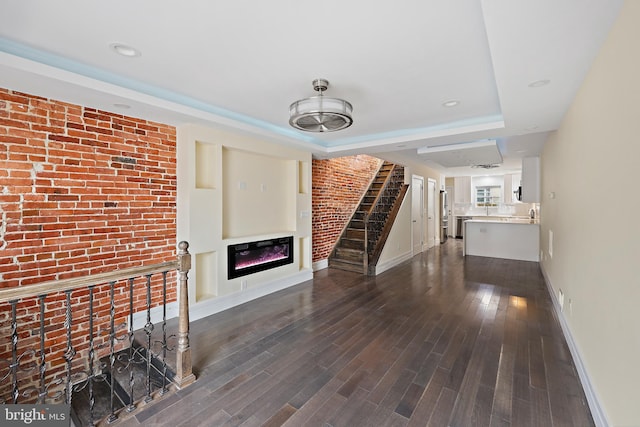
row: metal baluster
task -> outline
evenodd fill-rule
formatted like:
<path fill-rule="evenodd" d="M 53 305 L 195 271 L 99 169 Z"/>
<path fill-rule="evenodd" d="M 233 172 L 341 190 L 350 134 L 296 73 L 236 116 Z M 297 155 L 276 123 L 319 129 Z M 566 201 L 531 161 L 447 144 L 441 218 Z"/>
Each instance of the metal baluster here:
<path fill-rule="evenodd" d="M 167 374 L 167 366 L 166 359 L 167 347 L 166 324 L 167 326 L 166 317 L 166 293 L 167 275 L 167 271 L 163 272 L 163 289 L 162 293 L 163 297 L 163 310 L 162 333 L 162 355 L 163 367 L 162 384 L 162 388 L 160 391 L 161 396 L 165 394 L 168 390 L 166 386 Z"/>
<path fill-rule="evenodd" d="M 75 350 L 72 344 L 72 323 L 71 294 L 72 290 L 65 291 L 66 297 L 66 314 L 64 323 L 67 333 L 67 350 L 64 355 L 67 365 L 67 381 L 66 398 L 65 402 L 67 405 L 71 405 L 73 388 L 72 383 L 72 361 L 75 355 Z"/>
<path fill-rule="evenodd" d="M 115 385 L 114 375 L 115 353 L 115 329 L 114 320 L 115 316 L 114 293 L 115 282 L 111 281 L 110 284 L 110 332 L 109 336 L 110 346 L 110 414 L 107 420 L 107 423 L 111 423 L 117 420 L 118 416 L 115 414 L 114 401 L 114 397 L 115 393 L 114 389 Z"/>
<path fill-rule="evenodd" d="M 151 322 L 151 274 L 146 275 L 147 280 L 146 285 L 146 306 L 147 312 L 146 323 L 144 329 L 147 336 L 147 347 L 146 351 L 147 353 L 146 357 L 147 361 L 147 372 L 146 379 L 147 393 L 145 399 L 145 403 L 149 403 L 152 399 L 151 394 L 151 361 L 152 357 L 151 348 L 151 334 L 153 330 L 153 325 Z"/>
<path fill-rule="evenodd" d="M 134 278 L 130 278 L 129 281 L 129 358 L 127 366 L 129 371 L 130 399 L 129 405 L 127 406 L 126 411 L 131 412 L 136 409 L 136 405 L 134 403 L 134 383 L 133 362 L 135 357 L 134 350 L 133 316 L 134 306 Z"/>
<path fill-rule="evenodd" d="M 45 404 L 45 399 L 47 392 L 47 388 L 45 382 L 46 371 L 45 356 L 45 299 L 47 295 L 38 295 L 40 307 L 40 364 L 39 368 L 40 378 L 40 391 L 38 397 L 38 404 Z"/>
<path fill-rule="evenodd" d="M 19 392 L 17 374 L 18 367 L 17 348 L 18 339 L 17 328 L 17 318 L 16 307 L 18 300 L 9 301 L 12 313 L 11 326 L 12 357 L 12 362 L 10 367 L 12 376 L 12 393 L 13 403 L 16 404 L 18 403 Z"/>
<path fill-rule="evenodd" d="M 94 335 L 93 312 L 94 285 L 88 286 L 89 292 L 89 363 L 89 375 L 88 382 L 89 404 L 89 426 L 94 426 L 94 410 L 95 400 L 93 391 L 94 371 Z"/>

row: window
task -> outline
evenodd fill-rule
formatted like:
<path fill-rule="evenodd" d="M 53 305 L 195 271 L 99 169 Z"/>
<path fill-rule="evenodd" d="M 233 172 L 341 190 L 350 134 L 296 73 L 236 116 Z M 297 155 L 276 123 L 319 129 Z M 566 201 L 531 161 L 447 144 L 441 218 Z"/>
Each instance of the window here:
<path fill-rule="evenodd" d="M 501 193 L 502 191 L 500 186 L 480 186 L 476 188 L 476 206 L 498 206 L 501 200 Z"/>

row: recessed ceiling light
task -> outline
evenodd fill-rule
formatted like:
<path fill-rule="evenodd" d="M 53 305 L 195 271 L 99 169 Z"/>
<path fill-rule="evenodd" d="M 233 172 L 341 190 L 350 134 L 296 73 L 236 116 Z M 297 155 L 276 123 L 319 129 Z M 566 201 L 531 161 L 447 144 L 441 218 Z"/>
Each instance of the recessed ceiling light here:
<path fill-rule="evenodd" d="M 454 107 L 460 104 L 460 101 L 458 100 L 449 100 L 442 103 L 443 108 L 444 107 Z"/>
<path fill-rule="evenodd" d="M 550 83 L 550 80 L 548 79 L 541 79 L 543 80 L 539 80 L 529 83 L 528 86 L 532 88 L 536 88 L 544 86 Z"/>
<path fill-rule="evenodd" d="M 111 49 L 115 51 L 118 54 L 127 57 L 136 57 L 141 56 L 141 52 L 134 48 L 130 46 L 125 45 L 123 44 L 115 43 L 110 45 Z"/>

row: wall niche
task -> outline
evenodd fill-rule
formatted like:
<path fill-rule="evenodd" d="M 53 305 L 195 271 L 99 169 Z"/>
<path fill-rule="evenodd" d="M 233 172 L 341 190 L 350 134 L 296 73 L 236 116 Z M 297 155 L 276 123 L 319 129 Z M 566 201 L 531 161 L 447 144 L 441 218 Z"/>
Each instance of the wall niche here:
<path fill-rule="evenodd" d="M 223 147 L 222 154 L 223 189 L 222 220 L 223 239 L 247 236 L 255 236 L 296 231 L 296 199 L 298 183 L 298 161 L 290 160 L 231 148 Z"/>

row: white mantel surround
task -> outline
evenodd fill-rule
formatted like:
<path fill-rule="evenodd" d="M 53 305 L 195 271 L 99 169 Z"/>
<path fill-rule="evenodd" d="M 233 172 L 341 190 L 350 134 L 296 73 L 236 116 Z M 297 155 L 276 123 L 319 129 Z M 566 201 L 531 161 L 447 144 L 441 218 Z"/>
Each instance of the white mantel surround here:
<path fill-rule="evenodd" d="M 493 220 L 469 220 L 465 222 L 464 245 L 464 254 L 469 255 L 539 262 L 539 224 L 524 220 L 515 221 Z"/>

